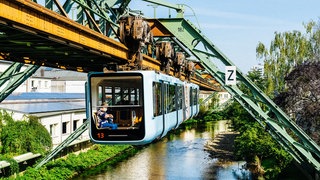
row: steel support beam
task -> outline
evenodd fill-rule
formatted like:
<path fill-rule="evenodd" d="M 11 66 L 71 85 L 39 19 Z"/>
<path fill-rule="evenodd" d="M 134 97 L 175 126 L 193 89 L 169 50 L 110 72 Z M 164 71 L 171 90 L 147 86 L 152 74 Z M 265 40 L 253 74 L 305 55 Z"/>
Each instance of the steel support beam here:
<path fill-rule="evenodd" d="M 173 4 L 160 0 L 143 0 L 143 1 L 152 3 L 158 5 L 173 9 L 175 9 L 177 12 L 177 18 L 183 18 L 184 14 L 184 6 L 182 5 L 177 4 Z"/>
<path fill-rule="evenodd" d="M 206 69 L 215 79 L 218 82 L 262 125 L 266 128 L 273 137 L 292 155 L 295 160 L 308 170 L 308 173 L 313 174 L 320 173 L 320 147 L 292 120 L 266 95 L 252 82 L 237 68 L 237 81 L 242 83 L 250 90 L 253 95 L 246 94 L 236 85 L 225 85 L 225 77 L 224 68 L 227 66 L 235 66 L 225 55 L 190 22 L 184 19 L 159 19 L 160 23 L 183 44 L 187 47 Z M 198 45 L 199 44 L 203 45 L 208 52 L 203 52 L 197 49 Z M 258 103 L 262 103 L 267 107 L 269 111 L 264 111 Z M 270 111 L 275 114 L 275 118 L 269 116 Z M 295 134 L 292 137 L 291 133 Z"/>
<path fill-rule="evenodd" d="M 89 124 L 89 120 L 87 120 L 77 129 L 71 134 L 69 135 L 67 139 L 66 139 L 58 146 L 49 153 L 41 162 L 37 164 L 36 168 L 39 168 L 45 164 L 53 158 L 62 150 L 67 147 L 82 134 L 87 130 L 88 130 Z M 120 9 L 116 12 L 118 13 L 123 13 L 124 10 L 127 6 L 130 1 L 126 0 L 127 1 L 123 1 L 120 7 L 118 7 L 122 9 Z M 113 1 L 114 4 L 112 6 L 119 3 L 118 1 Z M 120 14 L 111 14 L 114 16 L 118 17 Z M 112 20 L 116 21 L 116 17 Z M 98 9 L 101 11 L 103 10 Z M 112 1 L 108 2 L 111 3 L 111 2 Z M 109 6 L 111 6 L 110 3 Z M 109 18 L 108 19 L 109 21 Z"/>
<path fill-rule="evenodd" d="M 21 29 L 27 31 L 32 34 L 46 34 L 48 38 L 59 42 L 63 44 L 71 45 L 81 47 L 85 49 L 117 59 L 127 60 L 127 53 L 128 49 L 122 44 L 113 39 L 109 38 L 104 35 L 94 31 L 69 19 L 50 10 L 29 0 L 18 0 L 12 1 L 4 0 L 0 0 L 0 22 L 3 21 L 7 23 L 12 23 L 15 28 Z"/>
<path fill-rule="evenodd" d="M 7 70 L 0 75 L 0 92 L 1 90 L 0 97 L 0 102 L 1 102 L 8 96 L 18 87 L 36 71 L 39 67 L 40 66 L 34 65 L 27 65 L 27 68 L 23 70 L 22 71 L 22 67 L 25 65 L 22 63 L 13 63 Z"/>
<path fill-rule="evenodd" d="M 36 168 L 39 168 L 45 164 L 53 158 L 62 150 L 67 147 L 75 140 L 87 130 L 88 130 L 89 124 L 89 120 L 86 120 L 83 124 L 72 133 L 60 144 L 49 153 L 46 157 L 42 159 L 40 163 L 37 164 Z"/>
<path fill-rule="evenodd" d="M 217 92 L 214 92 L 211 94 L 205 99 L 201 102 L 201 104 L 205 104 L 206 103 L 215 95 L 217 95 Z"/>

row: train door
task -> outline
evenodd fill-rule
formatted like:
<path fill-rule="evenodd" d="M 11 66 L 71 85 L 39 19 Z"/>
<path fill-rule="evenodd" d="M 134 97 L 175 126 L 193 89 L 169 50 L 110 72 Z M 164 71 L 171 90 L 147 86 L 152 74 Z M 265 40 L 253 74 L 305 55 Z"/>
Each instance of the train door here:
<path fill-rule="evenodd" d="M 169 84 L 166 82 L 162 81 L 161 84 L 161 97 L 162 113 L 163 111 L 162 118 L 162 129 L 161 138 L 166 135 L 168 126 L 166 122 L 166 121 L 168 118 L 168 114 L 167 114 L 169 110 L 168 109 L 168 104 L 169 100 L 168 98 L 169 88 Z"/>
<path fill-rule="evenodd" d="M 194 105 L 193 100 L 193 87 L 190 87 L 189 95 L 190 103 L 190 116 L 191 118 L 194 114 L 194 108 L 193 103 Z"/>
<path fill-rule="evenodd" d="M 195 114 L 196 116 L 199 112 L 199 89 L 197 88 L 194 89 L 195 99 L 194 104 L 196 108 L 196 113 Z"/>
<path fill-rule="evenodd" d="M 179 84 L 177 84 L 175 88 L 175 96 L 176 110 L 177 122 L 175 128 L 179 128 L 178 127 L 185 119 L 185 117 L 183 109 L 184 104 L 183 93 L 183 86 Z"/>
<path fill-rule="evenodd" d="M 162 81 L 161 84 L 161 97 L 162 113 L 163 111 L 162 118 L 162 124 L 163 128 L 162 130 L 161 137 L 163 137 L 168 131 L 177 126 L 178 122 L 176 110 L 176 85 L 171 84 L 168 82 Z"/>
<path fill-rule="evenodd" d="M 186 119 L 190 118 L 190 89 L 188 85 L 187 84 L 183 87 L 185 87 L 184 92 L 184 102 L 185 106 L 184 109 L 185 119 Z"/>

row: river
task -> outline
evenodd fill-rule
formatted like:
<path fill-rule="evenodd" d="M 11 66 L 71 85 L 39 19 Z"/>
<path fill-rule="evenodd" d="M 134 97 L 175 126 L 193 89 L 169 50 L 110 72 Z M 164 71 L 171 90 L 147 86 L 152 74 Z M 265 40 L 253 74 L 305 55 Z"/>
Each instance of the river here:
<path fill-rule="evenodd" d="M 220 159 L 211 157 L 209 153 L 204 149 L 205 145 L 208 141 L 212 141 L 215 136 L 220 132 L 229 131 L 229 124 L 225 121 L 219 121 L 217 122 L 207 122 L 189 127 L 180 128 L 163 139 L 144 148 L 135 155 L 127 160 L 119 163 L 114 167 L 106 169 L 106 171 L 98 174 L 80 178 L 81 179 L 94 179 L 98 180 L 113 179 L 132 179 L 147 180 L 168 179 L 172 180 L 179 179 L 218 179 L 225 180 L 240 179 L 235 174 L 244 163 L 245 162 L 236 162 L 224 161 Z"/>

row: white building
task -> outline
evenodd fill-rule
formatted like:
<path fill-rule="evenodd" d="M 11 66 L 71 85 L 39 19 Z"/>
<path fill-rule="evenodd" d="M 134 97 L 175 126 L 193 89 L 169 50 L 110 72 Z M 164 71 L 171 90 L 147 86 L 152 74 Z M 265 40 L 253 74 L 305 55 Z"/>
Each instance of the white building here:
<path fill-rule="evenodd" d="M 221 105 L 233 97 L 228 93 L 229 92 L 223 91 L 221 92 L 217 92 L 218 93 L 217 95 L 219 100 L 218 105 Z M 216 92 L 213 91 L 202 91 L 201 89 L 199 96 L 200 99 L 205 100 L 214 93 Z M 210 98 L 205 104 L 205 106 L 208 106 L 211 102 L 212 104 L 212 100 Z"/>
<path fill-rule="evenodd" d="M 52 68 L 44 67 L 40 67 L 37 71 L 17 88 L 13 93 L 34 92 L 49 92 L 72 93 L 85 93 L 85 85 L 87 74 L 83 73 Z M 0 61 L 0 73 L 4 72 L 12 63 L 8 61 Z M 24 65 L 21 69 L 23 71 L 28 67 Z"/>
<path fill-rule="evenodd" d="M 221 91 L 223 92 L 218 92 L 219 104 L 220 105 L 221 105 L 233 97 L 226 91 Z"/>
<path fill-rule="evenodd" d="M 64 140 L 73 132 L 79 127 L 81 126 L 86 119 L 85 100 L 84 93 L 37 93 L 25 93 L 13 94 L 6 98 L 0 105 L 0 109 L 3 109 L 9 112 L 13 112 L 13 118 L 16 120 L 22 120 L 27 117 L 24 115 L 31 115 L 35 116 L 39 118 L 42 125 L 47 129 L 51 136 L 54 147 L 60 144 Z M 86 130 L 73 144 L 82 142 L 89 141 L 89 136 Z"/>
<path fill-rule="evenodd" d="M 85 83 L 87 79 L 87 74 L 78 72 L 62 70 L 61 69 L 47 68 L 42 67 L 31 77 L 39 77 L 37 78 L 43 77 L 50 78 L 51 80 L 51 92 L 74 93 L 84 93 L 85 91 Z"/>
<path fill-rule="evenodd" d="M 3 109 L 13 113 L 13 118 L 17 120 L 23 120 L 26 115 L 32 115 L 40 118 L 41 123 L 42 123 L 51 135 L 54 147 L 64 140 L 76 129 L 81 126 L 86 118 L 85 103 L 85 99 L 84 95 L 86 78 L 87 74 L 45 67 L 40 67 L 36 72 L 23 83 L 8 97 L 0 104 L 0 109 Z M 0 61 L 0 73 L 4 72 L 13 63 L 8 61 Z M 82 136 L 78 138 L 78 141 L 88 141 L 89 139 L 88 132 L 85 132 Z M 26 65 L 21 67 L 21 71 L 25 70 L 28 66 Z"/>

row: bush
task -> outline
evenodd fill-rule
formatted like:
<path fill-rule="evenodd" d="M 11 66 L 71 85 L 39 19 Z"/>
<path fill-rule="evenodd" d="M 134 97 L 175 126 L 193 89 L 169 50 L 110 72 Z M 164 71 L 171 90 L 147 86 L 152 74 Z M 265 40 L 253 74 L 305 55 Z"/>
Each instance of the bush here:
<path fill-rule="evenodd" d="M 100 145 L 93 145 L 91 149 L 86 152 L 82 152 L 78 155 L 73 154 L 69 154 L 66 158 L 61 158 L 57 160 L 49 162 L 45 166 L 38 169 L 32 168 L 28 168 L 23 175 L 18 178 L 21 179 L 68 179 L 74 176 L 100 164 L 114 157 L 120 153 L 131 147 L 132 146 L 126 145 L 116 145 L 112 146 Z"/>
<path fill-rule="evenodd" d="M 2 146 L 1 150 L 1 154 L 6 154 L 12 157 L 13 156 L 23 154 L 28 152 L 39 153 L 43 154 L 51 148 L 52 144 L 51 136 L 42 124 L 40 123 L 38 118 L 31 116 L 28 117 L 28 120 L 24 121 L 14 121 L 11 115 L 4 111 L 0 111 L 1 124 L 0 139 Z"/>
<path fill-rule="evenodd" d="M 22 176 L 17 177 L 17 179 L 23 179 L 21 180 L 27 179 L 25 180 L 34 179 L 40 180 L 43 179 L 43 180 L 50 179 L 54 180 L 55 179 L 59 180 L 62 179 L 70 179 L 74 174 L 75 173 L 71 170 L 67 168 L 63 167 L 55 167 L 49 170 L 45 167 L 42 167 L 38 169 L 32 168 L 28 168 Z"/>
<path fill-rule="evenodd" d="M 258 122 L 246 111 L 236 102 L 228 108 L 226 112 L 228 118 L 232 120 L 233 126 L 235 130 L 240 132 L 240 134 L 235 140 L 235 154 L 238 159 L 245 159 L 248 163 L 253 162 L 255 157 L 258 157 L 261 161 L 261 163 L 265 172 L 264 175 L 265 178 L 270 179 L 274 178 L 292 161 L 292 157 L 283 149 L 280 146 L 271 136 L 270 134 L 266 132 Z M 271 158 L 274 161 L 270 161 Z"/>

